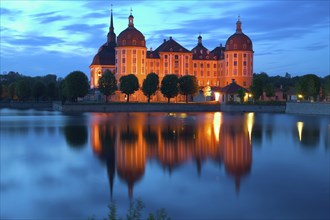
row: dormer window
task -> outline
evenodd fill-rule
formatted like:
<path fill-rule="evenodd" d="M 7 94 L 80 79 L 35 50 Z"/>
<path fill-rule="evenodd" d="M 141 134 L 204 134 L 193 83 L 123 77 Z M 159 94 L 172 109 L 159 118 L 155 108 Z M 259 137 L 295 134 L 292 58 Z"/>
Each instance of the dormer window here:
<path fill-rule="evenodd" d="M 133 40 L 132 43 L 134 45 L 136 45 L 136 40 Z"/>

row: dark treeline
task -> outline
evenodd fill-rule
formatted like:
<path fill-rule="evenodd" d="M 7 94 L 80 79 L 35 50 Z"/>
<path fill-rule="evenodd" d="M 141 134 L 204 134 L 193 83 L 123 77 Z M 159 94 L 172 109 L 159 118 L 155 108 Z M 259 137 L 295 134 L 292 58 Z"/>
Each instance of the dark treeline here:
<path fill-rule="evenodd" d="M 88 92 L 89 88 L 89 84 L 87 76 L 82 71 L 73 71 L 64 78 L 57 77 L 56 75 L 50 74 L 43 76 L 37 76 L 33 77 L 23 75 L 17 72 L 10 71 L 9 73 L 0 75 L 0 97 L 2 100 L 35 101 L 52 101 L 56 100 L 67 101 L 77 101 L 77 98 L 85 96 Z M 127 95 L 129 102 L 129 95 L 140 89 L 148 99 L 149 102 L 151 97 L 158 90 L 169 100 L 179 94 L 185 95 L 188 102 L 188 96 L 196 94 L 198 90 L 204 88 L 198 88 L 197 79 L 186 76 L 178 77 L 173 74 L 168 74 L 160 83 L 157 75 L 154 73 L 149 73 L 143 83 L 141 89 L 139 87 L 137 79 L 133 73 L 121 78 L 118 83 L 114 76 L 110 71 L 106 71 L 102 76 L 100 80 L 100 91 L 107 97 L 106 100 L 118 90 Z M 268 73 L 263 72 L 258 74 L 253 74 L 253 80 L 250 89 L 254 100 L 262 100 L 264 96 L 270 98 L 274 97 L 276 91 L 281 90 L 285 96 L 291 94 L 297 95 L 302 100 L 329 100 L 330 92 L 330 75 L 322 78 L 314 74 L 308 74 L 301 76 L 292 77 L 287 73 L 283 76 L 268 76 Z"/>
<path fill-rule="evenodd" d="M 59 87 L 60 83 L 63 79 L 56 76 L 57 75 L 50 74 L 43 76 L 38 76 L 32 77 L 23 75 L 17 72 L 11 71 L 9 73 L 0 75 L 0 96 L 2 100 L 13 100 L 26 101 L 30 100 L 41 101 L 49 101 L 58 100 L 60 96 L 60 91 Z"/>

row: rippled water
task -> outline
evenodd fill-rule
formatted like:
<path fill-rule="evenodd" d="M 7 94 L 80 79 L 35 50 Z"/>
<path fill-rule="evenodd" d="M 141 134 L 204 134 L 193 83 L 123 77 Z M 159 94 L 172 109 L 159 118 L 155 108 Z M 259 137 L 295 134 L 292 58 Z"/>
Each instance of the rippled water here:
<path fill-rule="evenodd" d="M 56 218 L 83 219 L 93 216 L 100 219 L 106 217 L 108 213 L 107 206 L 112 200 L 116 202 L 119 214 L 124 217 L 130 201 L 138 198 L 142 200 L 146 206 L 145 214 L 164 207 L 173 219 L 292 219 L 329 218 L 329 172 L 330 118 L 323 116 L 307 116 L 282 114 L 226 113 L 88 113 L 72 115 L 46 111 L 1 109 L 0 158 L 1 168 L 0 219 L 38 219 Z"/>

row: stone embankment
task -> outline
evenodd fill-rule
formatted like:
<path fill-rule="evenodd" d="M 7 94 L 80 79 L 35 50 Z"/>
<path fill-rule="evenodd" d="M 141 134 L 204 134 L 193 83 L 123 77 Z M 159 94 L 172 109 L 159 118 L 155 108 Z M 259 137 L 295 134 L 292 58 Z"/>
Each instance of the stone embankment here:
<path fill-rule="evenodd" d="M 286 110 L 285 112 L 289 114 L 298 114 L 317 115 L 326 115 L 330 116 L 330 103 L 328 102 L 287 102 L 286 106 Z"/>
<path fill-rule="evenodd" d="M 16 101 L 12 101 L 10 102 L 0 102 L 0 108 L 4 108 L 21 109 L 29 109 L 46 110 L 53 110 L 53 103 L 50 101 L 35 102 L 31 101 L 21 101 L 23 102 Z"/>

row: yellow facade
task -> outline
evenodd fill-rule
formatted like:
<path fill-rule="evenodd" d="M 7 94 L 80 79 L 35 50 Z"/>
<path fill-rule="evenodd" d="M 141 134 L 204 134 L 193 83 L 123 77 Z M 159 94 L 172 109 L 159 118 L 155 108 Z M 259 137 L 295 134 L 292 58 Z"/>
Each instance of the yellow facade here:
<path fill-rule="evenodd" d="M 212 89 L 225 87 L 234 79 L 236 83 L 243 87 L 248 89 L 252 83 L 253 71 L 253 58 L 252 41 L 241 31 L 241 23 L 239 19 L 236 24 L 236 32 L 228 38 L 225 48 L 221 46 L 210 51 L 202 45 L 202 37 L 199 35 L 197 46 L 191 50 L 188 50 L 179 44 L 171 37 L 163 42 L 156 50 L 147 50 L 145 39 L 143 34 L 134 27 L 133 17 L 131 13 L 129 17 L 128 28 L 121 32 L 117 40 L 113 38 L 109 40 L 109 35 L 115 36 L 112 26 L 108 35 L 108 44 L 112 42 L 112 48 L 108 49 L 108 54 L 104 55 L 116 59 L 110 64 L 102 64 L 107 58 L 102 59 L 102 52 L 101 48 L 96 56 L 100 56 L 100 62 L 94 62 L 95 58 L 90 66 L 91 88 L 97 88 L 99 79 L 108 68 L 114 73 L 119 82 L 120 77 L 129 74 L 135 74 L 139 81 L 140 87 L 147 74 L 152 72 L 156 73 L 159 77 L 160 82 L 166 74 L 176 74 L 180 77 L 184 75 L 195 75 L 201 89 L 209 85 Z M 131 100 L 144 101 L 143 94 L 137 94 Z M 111 55 L 110 49 L 115 52 L 115 55 Z M 116 100 L 123 100 L 122 96 Z M 161 101 L 160 96 L 156 100 Z M 112 13 L 111 15 L 111 26 L 112 25 Z"/>

